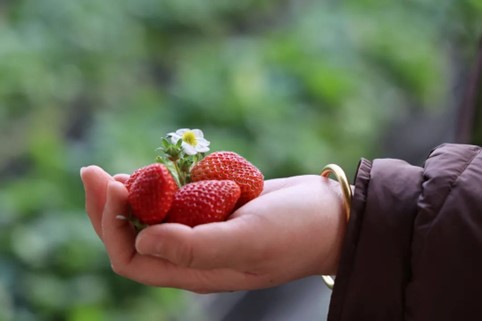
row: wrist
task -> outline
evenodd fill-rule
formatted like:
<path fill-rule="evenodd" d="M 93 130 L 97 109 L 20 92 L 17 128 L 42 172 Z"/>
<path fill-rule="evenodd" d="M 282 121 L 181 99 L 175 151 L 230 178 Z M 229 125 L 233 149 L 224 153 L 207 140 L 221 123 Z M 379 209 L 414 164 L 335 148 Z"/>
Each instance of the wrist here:
<path fill-rule="evenodd" d="M 332 222 L 330 225 L 331 227 L 331 231 L 329 231 L 331 242 L 326 258 L 325 264 L 323 264 L 323 270 L 320 274 L 327 275 L 336 275 L 340 259 L 343 242 L 346 232 L 347 223 L 345 206 L 339 183 L 330 179 L 329 182 L 329 189 L 332 195 L 333 208 L 335 209 L 334 214 L 331 218 Z"/>

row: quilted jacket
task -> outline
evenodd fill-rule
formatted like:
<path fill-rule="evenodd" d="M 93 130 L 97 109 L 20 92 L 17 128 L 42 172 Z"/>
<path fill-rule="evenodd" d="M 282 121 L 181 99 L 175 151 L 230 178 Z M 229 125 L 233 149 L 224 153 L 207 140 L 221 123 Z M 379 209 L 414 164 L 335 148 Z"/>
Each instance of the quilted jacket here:
<path fill-rule="evenodd" d="M 432 152 L 423 168 L 412 166 L 403 161 L 391 159 L 380 159 L 372 162 L 362 160 L 358 170 L 350 220 L 330 306 L 329 321 L 369 321 L 388 320 L 392 321 L 411 320 L 415 321 L 444 320 L 482 320 L 482 150 L 479 146 L 447 144 L 439 147 Z"/>

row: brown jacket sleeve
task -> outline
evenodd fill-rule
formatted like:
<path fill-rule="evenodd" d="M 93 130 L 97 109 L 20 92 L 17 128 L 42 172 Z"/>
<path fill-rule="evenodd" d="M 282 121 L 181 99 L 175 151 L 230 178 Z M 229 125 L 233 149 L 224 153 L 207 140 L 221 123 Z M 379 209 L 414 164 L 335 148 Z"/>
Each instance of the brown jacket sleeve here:
<path fill-rule="evenodd" d="M 401 320 L 419 321 L 436 320 L 482 320 L 482 155 L 480 147 L 465 145 L 442 145 L 431 153 L 423 168 L 412 166 L 400 160 L 382 159 L 371 162 L 362 159 L 356 177 L 351 219 L 349 223 L 328 316 L 329 321 L 356 321 Z"/>

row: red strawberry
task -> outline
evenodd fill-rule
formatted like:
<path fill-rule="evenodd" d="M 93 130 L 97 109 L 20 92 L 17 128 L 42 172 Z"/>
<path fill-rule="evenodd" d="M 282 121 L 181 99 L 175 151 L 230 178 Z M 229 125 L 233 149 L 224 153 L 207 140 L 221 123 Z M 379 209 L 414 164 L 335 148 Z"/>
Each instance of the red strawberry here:
<path fill-rule="evenodd" d="M 240 196 L 240 187 L 234 181 L 226 180 L 206 180 L 185 185 L 179 189 L 175 196 L 171 209 L 167 217 L 166 222 L 184 224 L 192 227 L 197 225 L 214 222 L 224 221 L 231 213 Z"/>
<path fill-rule="evenodd" d="M 128 199 L 132 212 L 132 215 L 138 219 L 141 223 L 148 224 L 156 224 L 161 222 L 166 216 L 174 199 L 174 195 L 178 188 L 174 179 L 167 168 L 161 164 L 155 163 L 136 170 L 130 177 L 125 184 L 129 192 Z"/>
<path fill-rule="evenodd" d="M 244 158 L 234 152 L 224 151 L 219 152 L 215 152 L 207 156 L 193 167 L 191 171 L 191 179 L 193 182 L 207 180 L 233 180 L 241 187 L 241 195 L 236 207 L 240 207 L 251 200 L 255 198 L 262 192 L 264 184 L 264 177 L 260 170 Z"/>

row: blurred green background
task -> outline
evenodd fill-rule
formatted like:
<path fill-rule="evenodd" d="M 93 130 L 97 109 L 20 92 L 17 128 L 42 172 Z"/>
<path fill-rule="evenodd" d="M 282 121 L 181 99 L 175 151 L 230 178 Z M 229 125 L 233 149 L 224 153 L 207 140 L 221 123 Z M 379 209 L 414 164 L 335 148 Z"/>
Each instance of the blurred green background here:
<path fill-rule="evenodd" d="M 324 163 L 338 162 L 353 176 L 359 158 L 384 155 L 380 141 L 395 119 L 419 110 L 435 113 L 454 104 L 455 73 L 469 69 L 482 28 L 482 0 L 430 0 L 389 2 L 381 0 L 320 1 L 228 0 L 200 1 L 184 0 L 4 0 L 0 2 L 0 320 L 57 320 L 80 321 L 113 320 L 203 320 L 203 308 L 196 303 L 196 296 L 177 290 L 147 288 L 113 275 L 101 244 L 90 226 L 83 209 L 83 190 L 79 178 L 79 167 L 96 163 L 111 173 L 127 172 L 154 161 L 160 137 L 181 127 L 202 128 L 213 150 L 234 150 L 252 161 L 270 178 L 318 172 Z"/>

